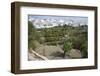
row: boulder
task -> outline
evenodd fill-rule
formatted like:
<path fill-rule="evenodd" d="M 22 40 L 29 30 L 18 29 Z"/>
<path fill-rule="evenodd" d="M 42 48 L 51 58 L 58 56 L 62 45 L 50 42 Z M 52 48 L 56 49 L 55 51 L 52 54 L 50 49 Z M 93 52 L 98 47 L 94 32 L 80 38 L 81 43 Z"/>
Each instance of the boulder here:
<path fill-rule="evenodd" d="M 81 54 L 80 50 L 76 49 L 73 49 L 69 51 L 69 56 L 72 58 L 82 58 L 82 54 Z"/>

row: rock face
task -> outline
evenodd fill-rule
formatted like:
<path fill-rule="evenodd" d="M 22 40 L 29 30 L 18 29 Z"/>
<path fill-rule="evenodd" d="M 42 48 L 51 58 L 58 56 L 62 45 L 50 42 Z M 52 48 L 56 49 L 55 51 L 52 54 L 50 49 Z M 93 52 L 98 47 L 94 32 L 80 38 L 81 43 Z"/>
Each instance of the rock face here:
<path fill-rule="evenodd" d="M 62 57 L 63 53 L 63 50 L 58 46 L 49 46 L 47 45 L 43 46 L 43 45 L 35 49 L 36 52 L 42 55 L 48 57 L 46 58 L 52 59 L 58 57 Z"/>
<path fill-rule="evenodd" d="M 69 51 L 69 56 L 72 58 L 82 58 L 82 55 L 80 51 L 81 50 L 73 49 Z"/>
<path fill-rule="evenodd" d="M 34 51 L 40 55 L 45 57 L 50 60 L 56 59 L 54 60 L 58 59 L 69 59 L 82 58 L 82 54 L 81 54 L 80 50 L 76 49 L 73 49 L 66 53 L 66 56 L 63 58 L 64 52 L 59 45 L 57 46 L 56 46 L 48 45 L 50 46 L 46 45 L 40 45 L 39 47 L 34 50 Z M 44 60 L 34 54 L 30 52 L 29 53 L 29 60 Z"/>

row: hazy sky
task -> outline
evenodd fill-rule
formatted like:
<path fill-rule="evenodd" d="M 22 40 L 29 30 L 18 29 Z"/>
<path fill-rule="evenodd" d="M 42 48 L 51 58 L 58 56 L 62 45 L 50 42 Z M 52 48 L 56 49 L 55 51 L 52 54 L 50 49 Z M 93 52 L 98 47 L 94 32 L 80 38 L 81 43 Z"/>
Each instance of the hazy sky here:
<path fill-rule="evenodd" d="M 48 20 L 53 19 L 60 20 L 69 21 L 73 21 L 73 23 L 79 23 L 88 24 L 88 17 L 75 16 L 58 16 L 46 15 L 30 15 L 29 14 L 28 19 L 50 19 Z"/>

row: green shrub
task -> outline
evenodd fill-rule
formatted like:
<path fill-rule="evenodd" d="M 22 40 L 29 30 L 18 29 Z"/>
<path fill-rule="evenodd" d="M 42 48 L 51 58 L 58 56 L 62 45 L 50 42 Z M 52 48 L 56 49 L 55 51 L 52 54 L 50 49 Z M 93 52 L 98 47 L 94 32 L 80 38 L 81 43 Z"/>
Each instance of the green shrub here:
<path fill-rule="evenodd" d="M 88 56 L 88 52 L 87 49 L 88 51 L 87 47 L 88 47 L 86 40 L 81 46 L 81 50 L 83 58 L 87 58 Z"/>

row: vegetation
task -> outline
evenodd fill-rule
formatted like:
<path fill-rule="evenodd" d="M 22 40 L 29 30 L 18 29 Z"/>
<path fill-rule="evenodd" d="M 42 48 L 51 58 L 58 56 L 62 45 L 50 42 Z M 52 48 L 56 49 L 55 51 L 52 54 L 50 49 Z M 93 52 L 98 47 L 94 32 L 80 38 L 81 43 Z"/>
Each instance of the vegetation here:
<path fill-rule="evenodd" d="M 36 28 L 35 29 L 34 24 L 32 24 L 29 20 L 28 25 L 28 46 L 29 50 L 30 48 L 34 49 L 38 46 L 35 45 L 35 41 L 36 41 L 40 44 L 44 44 L 45 42 L 45 45 L 52 45 L 57 46 L 55 45 L 60 45 L 63 50 L 64 50 L 64 54 L 63 57 L 65 57 L 66 53 L 67 52 L 71 50 L 72 49 L 76 49 L 80 50 L 81 54 L 82 52 L 82 57 L 84 58 L 88 57 L 87 46 L 87 27 L 88 29 L 87 25 L 80 26 L 80 25 L 76 27 L 75 27 L 72 25 L 68 25 L 64 24 L 63 26 L 59 25 L 54 27 L 48 28 Z M 64 37 L 67 35 L 69 37 Z M 44 26 L 46 26 L 45 24 Z"/>
<path fill-rule="evenodd" d="M 33 48 L 31 49 L 35 49 L 36 48 L 35 41 L 35 40 L 39 40 L 39 38 L 40 38 L 38 33 L 36 29 L 33 24 L 29 21 L 28 22 L 28 49 Z"/>
<path fill-rule="evenodd" d="M 72 48 L 72 42 L 69 40 L 65 40 L 63 46 L 64 53 L 63 57 L 65 58 L 66 52 L 69 52 Z"/>

